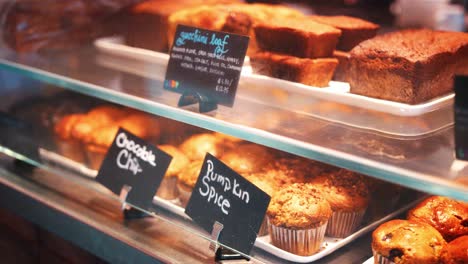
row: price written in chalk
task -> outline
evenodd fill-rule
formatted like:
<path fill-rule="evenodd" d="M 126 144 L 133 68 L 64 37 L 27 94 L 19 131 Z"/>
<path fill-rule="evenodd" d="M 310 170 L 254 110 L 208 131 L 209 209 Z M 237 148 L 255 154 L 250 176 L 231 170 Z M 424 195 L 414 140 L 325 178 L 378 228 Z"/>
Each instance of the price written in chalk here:
<path fill-rule="evenodd" d="M 229 86 L 230 88 L 234 80 L 225 78 L 218 78 L 217 83 L 217 84 L 215 87 L 215 91 L 228 94 L 227 93 L 229 92 Z"/>

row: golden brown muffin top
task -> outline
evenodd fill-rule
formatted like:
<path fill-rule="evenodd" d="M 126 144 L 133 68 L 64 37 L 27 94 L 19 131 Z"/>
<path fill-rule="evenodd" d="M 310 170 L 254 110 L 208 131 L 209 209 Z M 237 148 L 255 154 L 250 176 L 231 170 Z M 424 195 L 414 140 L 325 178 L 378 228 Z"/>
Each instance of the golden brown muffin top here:
<path fill-rule="evenodd" d="M 79 119 L 74 125 L 71 133 L 73 138 L 81 140 L 85 140 L 86 137 L 97 128 L 104 126 L 109 125 L 113 123 L 117 120 L 125 116 L 126 112 L 122 108 L 106 105 L 97 107 L 88 112 L 84 117 Z"/>
<path fill-rule="evenodd" d="M 180 149 L 190 160 L 203 160 L 207 152 L 217 157 L 221 156 L 222 152 L 223 152 L 223 148 L 220 144 L 220 140 L 213 134 L 209 133 L 199 134 L 193 135 L 186 140 L 181 144 Z"/>
<path fill-rule="evenodd" d="M 86 115 L 83 114 L 73 114 L 65 116 L 60 120 L 60 121 L 55 124 L 54 131 L 56 135 L 63 139 L 71 139 L 72 137 L 71 133 L 75 124 L 82 118 Z"/>
<path fill-rule="evenodd" d="M 240 174 L 257 172 L 263 170 L 268 163 L 274 160 L 273 154 L 265 147 L 260 145 L 253 144 L 247 143 L 249 144 L 244 144 L 237 147 L 232 150 L 225 153 L 221 156 L 221 160 L 227 165 L 235 171 Z"/>
<path fill-rule="evenodd" d="M 183 185 L 185 187 L 192 189 L 195 185 L 201 170 L 203 164 L 203 160 L 196 160 L 198 161 L 193 161 L 187 166 L 182 169 L 178 175 L 178 179 L 179 183 Z"/>
<path fill-rule="evenodd" d="M 329 16 L 311 15 L 313 16 L 308 16 L 312 19 L 317 22 L 335 27 L 339 29 L 366 29 L 375 30 L 379 28 L 379 25 L 373 23 L 359 18 L 347 16 Z"/>
<path fill-rule="evenodd" d="M 468 33 L 460 32 L 453 32 L 435 31 L 428 29 L 411 29 L 387 33 L 362 42 L 351 51 L 351 57 L 360 56 L 371 58 L 399 58 L 413 62 L 419 62 L 423 63 L 428 61 L 434 56 L 444 53 L 454 53 L 463 47 L 468 46 Z"/>
<path fill-rule="evenodd" d="M 441 255 L 441 263 L 444 264 L 464 264 L 468 263 L 468 236 L 466 235 L 464 236 L 458 237 L 458 238 L 452 241 L 443 248 Z"/>
<path fill-rule="evenodd" d="M 177 148 L 173 146 L 169 145 L 159 145 L 158 148 L 170 155 L 172 156 L 172 160 L 166 173 L 167 176 L 177 176 L 183 169 L 189 165 L 189 159 Z"/>
<path fill-rule="evenodd" d="M 277 172 L 273 170 L 268 170 L 270 171 L 266 171 L 249 174 L 244 175 L 247 180 L 255 185 L 266 193 L 270 196 L 273 197 L 276 192 L 279 191 L 283 184 L 281 180 L 280 181 L 279 176 Z"/>
<path fill-rule="evenodd" d="M 407 220 L 397 220 L 399 219 L 386 222 L 377 228 L 372 235 L 372 249 L 382 256 L 387 258 L 397 264 L 419 264 L 423 263 L 428 264 L 438 264 L 441 252 L 446 243 L 440 233 L 428 224 Z"/>
<path fill-rule="evenodd" d="M 118 131 L 119 127 L 116 123 L 111 124 L 103 126 L 95 129 L 86 136 L 83 140 L 85 142 L 97 148 L 102 148 L 106 149 L 110 147 Z"/>
<path fill-rule="evenodd" d="M 330 172 L 335 170 L 335 167 L 322 163 L 305 158 L 300 157 L 296 157 L 288 156 L 290 157 L 279 158 L 275 159 L 272 163 L 272 168 L 283 174 L 288 179 L 282 179 L 287 183 L 307 183 L 312 179 L 324 173 Z"/>
<path fill-rule="evenodd" d="M 460 236 L 468 235 L 468 203 L 440 196 L 431 196 L 420 203 L 408 213 L 408 219 L 426 223 L 432 226 L 439 231 L 446 240 L 450 241 Z"/>
<path fill-rule="evenodd" d="M 158 120 L 154 117 L 144 113 L 138 112 L 139 113 L 134 113 L 127 116 L 121 119 L 117 123 L 117 125 L 125 129 L 139 137 L 145 139 L 152 139 L 157 140 L 160 135 L 160 126 Z"/>
<path fill-rule="evenodd" d="M 342 169 L 321 175 L 310 180 L 310 183 L 322 192 L 325 198 L 330 204 L 333 211 L 338 211 L 353 212 L 363 210 L 367 207 L 370 199 L 368 187 L 363 176 L 345 169 Z"/>
<path fill-rule="evenodd" d="M 275 194 L 271 200 L 267 213 L 270 223 L 274 225 L 294 229 L 309 229 L 318 227 L 326 223 L 333 213 L 326 199 L 322 198 L 321 193 L 309 184 L 296 183 L 288 186 L 277 192 Z"/>

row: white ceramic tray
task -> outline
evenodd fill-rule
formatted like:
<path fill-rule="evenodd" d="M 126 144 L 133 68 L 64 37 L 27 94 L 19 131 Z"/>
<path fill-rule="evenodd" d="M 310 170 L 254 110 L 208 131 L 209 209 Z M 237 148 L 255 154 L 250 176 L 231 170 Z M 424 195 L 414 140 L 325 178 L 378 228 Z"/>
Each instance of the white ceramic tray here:
<path fill-rule="evenodd" d="M 345 238 L 336 238 L 326 237 L 321 247 L 320 251 L 313 255 L 309 256 L 301 256 L 287 252 L 271 244 L 269 235 L 257 237 L 254 246 L 285 260 L 301 263 L 306 263 L 315 261 L 328 255 L 353 241 L 363 235 L 375 229 L 378 225 L 391 219 L 414 206 L 419 200 L 417 200 L 406 205 L 378 220 L 360 228 L 360 229 Z M 95 178 L 97 175 L 97 171 L 88 168 L 80 163 L 71 160 L 53 152 L 42 149 L 41 148 L 39 151 L 42 160 L 47 163 L 51 163 L 59 165 L 65 168 L 79 173 L 90 178 Z M 156 196 L 153 199 L 153 204 L 159 206 L 180 216 L 190 221 L 190 217 L 185 214 L 184 208 L 177 204 L 177 199 L 173 201 L 166 200 Z"/>
<path fill-rule="evenodd" d="M 350 93 L 350 89 L 349 84 L 340 82 L 330 82 L 329 87 L 320 88 L 261 75 L 256 74 L 252 74 L 248 59 L 245 60 L 242 78 L 244 81 L 262 86 L 266 84 L 279 87 L 288 92 L 296 93 L 349 105 L 401 116 L 415 116 L 434 111 L 453 104 L 454 93 L 448 94 L 420 104 L 412 105 L 374 98 L 364 96 Z M 167 65 L 169 58 L 169 54 L 128 46 L 123 43 L 122 37 L 118 36 L 97 39 L 94 44 L 100 51 L 109 54 L 142 61 L 147 62 Z"/>

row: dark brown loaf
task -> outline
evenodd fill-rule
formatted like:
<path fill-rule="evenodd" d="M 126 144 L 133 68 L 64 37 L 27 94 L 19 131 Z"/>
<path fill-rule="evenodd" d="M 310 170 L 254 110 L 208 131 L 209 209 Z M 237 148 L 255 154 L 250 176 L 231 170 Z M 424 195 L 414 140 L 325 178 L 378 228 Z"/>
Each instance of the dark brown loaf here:
<path fill-rule="evenodd" d="M 257 40 L 258 47 L 262 50 L 276 52 L 303 58 L 311 58 L 330 57 L 338 42 L 338 38 L 341 36 L 341 31 L 333 27 L 318 23 L 309 18 L 290 18 L 279 20 L 266 22 L 255 25 L 254 29 Z"/>
<path fill-rule="evenodd" d="M 468 34 L 459 32 L 446 32 L 421 29 L 419 30 L 407 30 L 390 33 L 370 39 L 361 43 L 352 50 L 349 63 L 348 78 L 352 93 L 388 100 L 411 104 L 417 104 L 448 93 L 452 91 L 454 74 L 468 74 Z"/>
<path fill-rule="evenodd" d="M 286 55 L 276 54 L 268 52 L 262 52 L 251 55 L 250 60 L 254 72 L 265 75 L 290 81 L 297 82 L 312 86 L 322 87 L 326 87 L 331 79 L 334 71 L 338 63 L 338 60 L 331 58 L 309 59 L 304 59 Z"/>
<path fill-rule="evenodd" d="M 347 16 L 324 16 L 314 15 L 309 17 L 315 21 L 324 24 L 332 26 L 341 30 L 341 36 L 337 45 L 337 49 L 344 51 L 349 51 L 361 42 L 376 36 L 379 26 L 375 24 L 368 21 L 353 17 Z"/>

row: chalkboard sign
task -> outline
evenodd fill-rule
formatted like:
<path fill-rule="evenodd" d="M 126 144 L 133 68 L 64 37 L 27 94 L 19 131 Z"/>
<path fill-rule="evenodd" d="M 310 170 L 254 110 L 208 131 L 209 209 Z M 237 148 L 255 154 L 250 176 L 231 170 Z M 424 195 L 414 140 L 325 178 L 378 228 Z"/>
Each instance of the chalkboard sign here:
<path fill-rule="evenodd" d="M 233 105 L 236 92 L 250 37 L 222 32 L 201 29 L 182 25 L 178 25 L 171 51 L 164 84 L 165 89 L 181 93 L 189 91 L 198 92 L 220 104 L 228 106 Z"/>
<path fill-rule="evenodd" d="M 211 232 L 216 221 L 223 225 L 218 241 L 223 244 L 246 254 L 250 253 L 263 220 L 270 200 L 270 198 L 267 194 L 238 174 L 226 165 L 210 154 L 207 153 L 197 181 L 185 211 L 195 222 L 208 232 Z"/>
<path fill-rule="evenodd" d="M 455 148 L 456 158 L 463 160 L 468 160 L 468 76 L 456 76 L 455 81 L 455 103 L 454 108 L 455 118 L 454 116 L 455 124 Z"/>
<path fill-rule="evenodd" d="M 112 144 L 107 153 L 99 171 L 96 180 L 115 193 L 119 194 L 124 186 L 131 187 L 126 199 L 127 203 L 131 204 L 143 209 L 148 209 L 169 165 L 171 161 L 172 157 L 159 149 L 125 130 L 120 128 L 116 135 Z"/>

